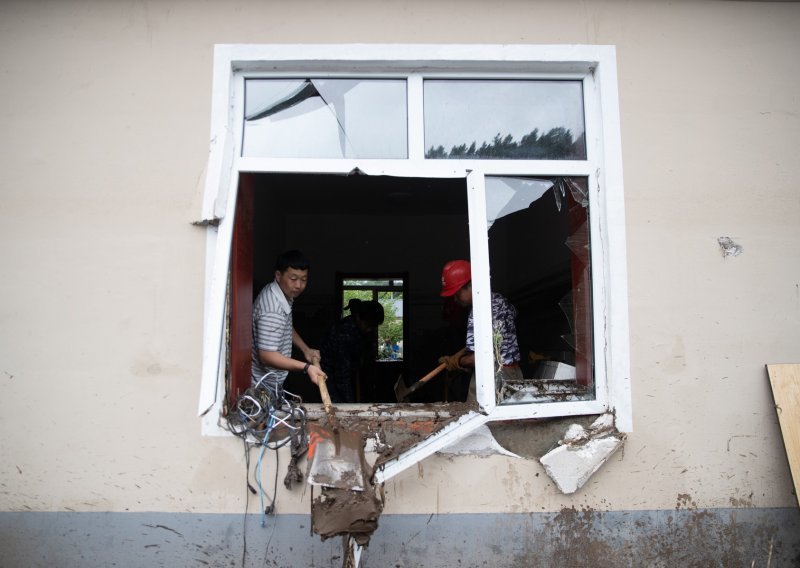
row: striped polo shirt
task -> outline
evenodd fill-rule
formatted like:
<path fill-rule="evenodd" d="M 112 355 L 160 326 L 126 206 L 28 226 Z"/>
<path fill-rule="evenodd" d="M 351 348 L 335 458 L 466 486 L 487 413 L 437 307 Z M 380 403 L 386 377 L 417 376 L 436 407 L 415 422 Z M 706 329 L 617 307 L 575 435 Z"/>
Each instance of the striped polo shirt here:
<path fill-rule="evenodd" d="M 292 304 L 285 296 L 277 282 L 274 281 L 262 289 L 253 305 L 253 346 L 251 364 L 251 378 L 254 385 L 266 374 L 271 373 L 264 381 L 275 391 L 277 386 L 282 385 L 289 371 L 269 367 L 263 364 L 258 355 L 259 350 L 278 352 L 287 357 L 292 357 L 292 333 L 293 329 L 292 310 Z"/>

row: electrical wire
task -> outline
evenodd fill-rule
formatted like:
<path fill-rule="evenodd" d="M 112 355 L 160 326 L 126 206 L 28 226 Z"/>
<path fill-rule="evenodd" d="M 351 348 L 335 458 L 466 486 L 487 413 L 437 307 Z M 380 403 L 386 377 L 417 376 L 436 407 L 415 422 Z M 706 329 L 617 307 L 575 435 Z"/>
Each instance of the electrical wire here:
<path fill-rule="evenodd" d="M 246 521 L 250 493 L 259 494 L 261 514 L 261 526 L 266 527 L 266 516 L 274 514 L 277 497 L 277 486 L 279 471 L 278 450 L 291 443 L 293 464 L 308 448 L 307 417 L 301 397 L 282 389 L 282 385 L 271 384 L 271 379 L 275 372 L 268 372 L 249 388 L 239 396 L 233 408 L 229 409 L 227 416 L 227 428 L 243 441 L 245 456 L 247 493 L 246 497 L 245 516 Z M 272 496 L 270 497 L 262 484 L 262 465 L 265 461 L 266 450 L 275 451 L 275 476 Z M 255 488 L 250 482 L 250 450 L 255 447 L 260 448 L 254 472 Z M 245 563 L 247 550 L 246 527 L 243 525 L 243 542 L 242 567 Z M 279 439 L 271 439 L 277 431 L 285 431 L 286 435 Z M 284 481 L 288 488 L 291 482 Z M 270 502 L 265 505 L 265 499 Z"/>

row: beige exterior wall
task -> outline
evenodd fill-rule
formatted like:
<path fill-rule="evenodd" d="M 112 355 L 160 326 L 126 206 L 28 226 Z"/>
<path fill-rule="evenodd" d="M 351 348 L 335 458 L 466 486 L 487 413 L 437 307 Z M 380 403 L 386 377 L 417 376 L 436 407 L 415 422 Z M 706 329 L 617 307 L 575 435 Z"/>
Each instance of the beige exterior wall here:
<path fill-rule="evenodd" d="M 213 44 L 221 43 L 434 43 L 609 44 L 617 47 L 627 225 L 634 429 L 624 448 L 576 496 L 561 496 L 536 461 L 493 457 L 430 458 L 386 484 L 387 513 L 553 511 L 572 506 L 609 510 L 676 508 L 679 494 L 689 495 L 698 507 L 793 507 L 791 481 L 764 364 L 800 361 L 800 218 L 798 142 L 800 138 L 800 4 L 759 2 L 505 2 L 340 2 L 335 9 L 325 2 L 52 2 L 0 3 L 0 216 L 0 258 L 3 264 L 0 307 L 0 383 L 4 410 L 0 419 L 0 511 L 103 511 L 242 512 L 244 505 L 244 463 L 239 439 L 200 437 L 198 408 L 206 231 L 190 224 L 199 217 L 208 144 Z M 279 493 L 279 512 L 308 512 L 309 493 Z M 745 248 L 741 256 L 724 259 L 716 242 L 728 235 Z"/>

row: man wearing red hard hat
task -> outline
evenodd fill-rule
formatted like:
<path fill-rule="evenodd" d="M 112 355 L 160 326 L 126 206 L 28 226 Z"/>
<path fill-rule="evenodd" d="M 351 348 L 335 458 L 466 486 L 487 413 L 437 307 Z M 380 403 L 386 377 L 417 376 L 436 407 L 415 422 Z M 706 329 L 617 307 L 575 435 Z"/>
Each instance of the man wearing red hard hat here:
<path fill-rule="evenodd" d="M 454 355 L 441 357 L 438 361 L 445 364 L 448 371 L 466 370 L 466 368 L 474 368 L 475 359 L 474 350 L 474 322 L 472 309 L 471 264 L 465 260 L 453 260 L 444 265 L 441 278 L 442 286 L 441 297 L 452 297 L 457 304 L 470 309 L 467 325 L 466 343 L 465 350 Z M 499 343 L 496 347 L 496 363 L 499 367 L 496 377 L 496 387 L 499 393 L 506 380 L 523 380 L 519 362 L 521 358 L 517 338 L 515 322 L 517 310 L 504 296 L 496 292 L 492 294 L 491 303 L 493 334 Z M 475 377 L 473 372 L 466 402 L 475 401 Z"/>

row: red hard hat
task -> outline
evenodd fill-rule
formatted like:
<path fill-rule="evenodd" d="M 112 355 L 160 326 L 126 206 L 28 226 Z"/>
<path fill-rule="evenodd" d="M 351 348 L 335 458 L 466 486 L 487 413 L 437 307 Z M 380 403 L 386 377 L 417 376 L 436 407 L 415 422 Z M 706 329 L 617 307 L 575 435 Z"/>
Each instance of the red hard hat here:
<path fill-rule="evenodd" d="M 447 297 L 452 296 L 467 283 L 471 281 L 471 267 L 469 262 L 464 260 L 456 260 L 448 262 L 443 268 L 441 278 L 442 284 L 441 297 Z"/>

